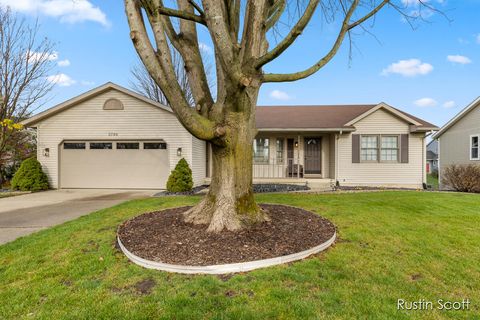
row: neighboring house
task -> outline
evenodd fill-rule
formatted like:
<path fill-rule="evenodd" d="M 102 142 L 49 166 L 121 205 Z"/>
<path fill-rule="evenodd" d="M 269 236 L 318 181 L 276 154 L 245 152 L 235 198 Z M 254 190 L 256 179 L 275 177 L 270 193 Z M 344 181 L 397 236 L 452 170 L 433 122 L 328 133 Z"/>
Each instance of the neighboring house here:
<path fill-rule="evenodd" d="M 426 169 L 427 173 L 439 172 L 438 171 L 438 141 L 436 140 L 432 140 L 427 145 L 427 154 L 426 158 L 427 162 L 426 165 Z"/>
<path fill-rule="evenodd" d="M 195 185 L 203 184 L 211 174 L 211 148 L 204 142 L 193 137 L 183 128 L 170 109 L 129 90 L 112 83 L 108 83 L 45 111 L 25 121 L 26 126 L 38 128 L 38 157 L 54 188 L 142 188 L 159 189 L 164 188 L 168 175 L 183 156 L 192 168 Z M 259 181 L 302 183 L 320 181 L 348 186 L 386 186 L 420 188 L 426 180 L 425 163 L 425 141 L 426 133 L 439 128 L 431 124 L 381 102 L 376 105 L 257 107 L 256 117 L 259 133 L 254 142 L 254 180 Z"/>
<path fill-rule="evenodd" d="M 439 146 L 439 181 L 441 181 L 442 171 L 447 167 L 454 164 L 480 164 L 480 153 L 479 149 L 480 137 L 480 96 L 460 112 L 440 129 L 432 138 L 438 140 Z"/>

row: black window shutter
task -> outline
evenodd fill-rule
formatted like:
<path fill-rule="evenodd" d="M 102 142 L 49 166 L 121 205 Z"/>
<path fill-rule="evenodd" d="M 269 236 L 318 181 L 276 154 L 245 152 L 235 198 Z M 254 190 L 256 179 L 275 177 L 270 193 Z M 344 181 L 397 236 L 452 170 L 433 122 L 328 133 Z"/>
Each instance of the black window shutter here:
<path fill-rule="evenodd" d="M 400 150 L 401 163 L 408 163 L 409 161 L 409 134 L 402 134 L 401 137 L 401 152 Z"/>
<path fill-rule="evenodd" d="M 360 163 L 360 135 L 356 134 L 352 134 L 352 163 Z"/>

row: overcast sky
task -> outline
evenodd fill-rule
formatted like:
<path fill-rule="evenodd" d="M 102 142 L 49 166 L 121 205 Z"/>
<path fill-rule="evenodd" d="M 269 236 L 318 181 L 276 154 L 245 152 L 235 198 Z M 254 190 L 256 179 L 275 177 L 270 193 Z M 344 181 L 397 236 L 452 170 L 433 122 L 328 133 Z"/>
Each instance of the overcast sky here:
<path fill-rule="evenodd" d="M 414 31 L 396 11 L 387 9 L 380 13 L 373 24 L 367 23 L 368 29 L 375 36 L 357 31 L 353 38 L 354 45 L 351 49 L 346 41 L 340 52 L 326 67 L 310 78 L 292 83 L 263 85 L 259 99 L 259 105 L 320 104 L 355 104 L 384 102 L 423 118 L 438 125 L 442 125 L 480 94 L 480 23 L 478 17 L 480 10 L 480 0 L 453 1 L 449 0 L 429 0 L 447 15 L 447 19 L 438 13 L 426 11 L 421 12 L 429 22 L 419 24 Z M 37 18 L 41 25 L 41 33 L 56 43 L 56 54 L 50 58 L 57 62 L 57 70 L 47 80 L 57 82 L 48 108 L 76 95 L 109 81 L 128 87 L 130 78 L 130 69 L 137 59 L 129 37 L 129 32 L 121 0 L 114 5 L 110 1 L 64 0 L 0 0 L 0 4 L 8 5 L 33 23 Z M 335 25 L 326 24 L 318 14 L 299 41 L 279 59 L 267 66 L 266 71 L 293 72 L 309 66 L 327 51 L 337 35 Z M 212 47 L 205 30 L 200 30 L 202 49 L 207 57 L 212 55 Z M 415 14 L 418 9 L 417 0 L 399 0 L 408 6 L 408 12 Z"/>

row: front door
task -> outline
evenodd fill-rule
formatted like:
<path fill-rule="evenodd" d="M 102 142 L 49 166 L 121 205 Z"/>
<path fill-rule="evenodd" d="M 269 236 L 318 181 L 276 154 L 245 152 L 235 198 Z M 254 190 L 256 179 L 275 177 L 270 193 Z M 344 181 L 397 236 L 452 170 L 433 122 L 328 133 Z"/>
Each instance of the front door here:
<path fill-rule="evenodd" d="M 305 162 L 305 174 L 321 174 L 321 138 L 305 138 L 304 142 Z"/>

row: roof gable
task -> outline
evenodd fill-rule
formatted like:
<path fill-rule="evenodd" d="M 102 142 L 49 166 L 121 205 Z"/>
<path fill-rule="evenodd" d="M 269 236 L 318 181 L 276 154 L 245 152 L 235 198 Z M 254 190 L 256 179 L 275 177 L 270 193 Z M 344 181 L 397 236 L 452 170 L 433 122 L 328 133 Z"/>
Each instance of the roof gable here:
<path fill-rule="evenodd" d="M 477 107 L 480 106 L 480 97 L 476 99 L 461 111 L 454 117 L 448 122 L 431 138 L 436 139 L 437 139 L 450 128 L 459 121 L 472 111 Z"/>
<path fill-rule="evenodd" d="M 401 112 L 385 103 L 382 102 L 376 106 L 358 116 L 345 124 L 347 126 L 353 126 L 354 124 L 380 109 L 384 110 L 410 124 L 417 126 L 421 126 L 421 123 L 415 120 L 411 117 L 406 114 Z"/>
<path fill-rule="evenodd" d="M 44 111 L 26 120 L 22 121 L 23 126 L 33 126 L 38 123 L 57 114 L 73 107 L 83 102 L 91 99 L 110 90 L 115 90 L 132 97 L 142 101 L 154 107 L 159 108 L 165 111 L 172 113 L 172 111 L 170 108 L 130 90 L 118 85 L 111 82 L 107 83 L 68 100 Z"/>

